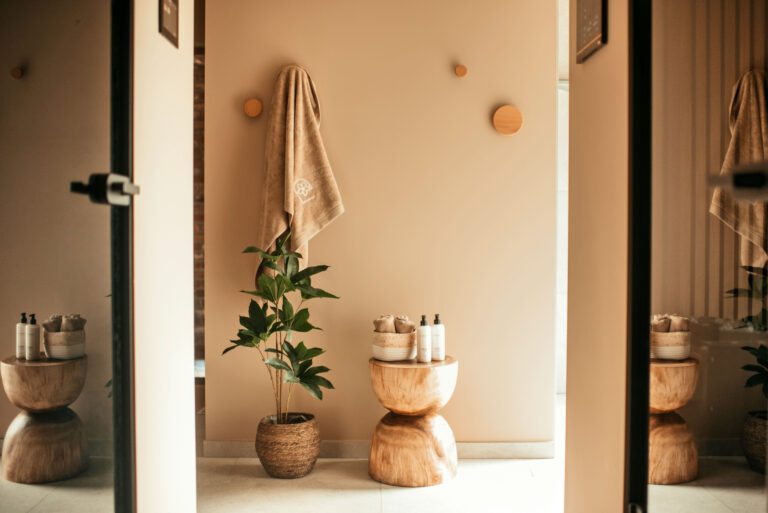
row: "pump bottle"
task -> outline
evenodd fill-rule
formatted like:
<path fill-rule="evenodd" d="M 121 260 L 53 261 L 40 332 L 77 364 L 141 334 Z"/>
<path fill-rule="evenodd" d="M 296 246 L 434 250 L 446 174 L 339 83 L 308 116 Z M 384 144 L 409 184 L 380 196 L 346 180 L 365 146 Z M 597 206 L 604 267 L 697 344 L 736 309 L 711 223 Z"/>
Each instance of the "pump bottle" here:
<path fill-rule="evenodd" d="M 27 322 L 26 312 L 22 312 L 20 320 L 16 325 L 16 357 L 18 360 L 25 359 L 25 329 Z"/>
<path fill-rule="evenodd" d="M 25 358 L 29 361 L 39 360 L 40 356 L 40 328 L 37 324 L 36 318 L 36 314 L 32 313 L 30 316 L 29 324 L 25 325 Z"/>
<path fill-rule="evenodd" d="M 441 322 L 439 314 L 435 314 L 434 322 L 431 328 L 431 359 L 434 361 L 441 361 L 445 360 L 445 327 Z"/>
<path fill-rule="evenodd" d="M 417 361 L 423 363 L 427 363 L 431 361 L 431 329 L 426 320 L 426 315 L 422 315 L 420 324 L 417 330 Z"/>

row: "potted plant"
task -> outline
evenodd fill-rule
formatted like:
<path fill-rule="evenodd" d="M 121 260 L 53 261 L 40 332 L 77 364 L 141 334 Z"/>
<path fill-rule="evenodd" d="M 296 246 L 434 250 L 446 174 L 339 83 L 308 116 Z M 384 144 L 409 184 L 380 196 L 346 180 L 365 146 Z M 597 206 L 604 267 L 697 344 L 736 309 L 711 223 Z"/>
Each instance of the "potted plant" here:
<path fill-rule="evenodd" d="M 279 478 L 296 478 L 305 476 L 312 470 L 319 454 L 319 431 L 315 417 L 311 414 L 289 411 L 293 389 L 301 387 L 318 400 L 323 398 L 322 388 L 333 389 L 332 382 L 320 375 L 330 371 L 326 366 L 314 366 L 314 359 L 323 353 L 323 349 L 317 347 L 307 348 L 303 342 L 294 343 L 294 334 L 320 329 L 309 322 L 309 309 L 303 306 L 307 301 L 317 298 L 337 298 L 337 296 L 312 286 L 312 276 L 327 270 L 329 266 L 319 265 L 299 269 L 300 254 L 286 250 L 291 233 L 287 232 L 276 240 L 276 249 L 270 253 L 255 247 L 247 247 L 243 252 L 256 254 L 261 258 L 256 283 L 256 289 L 242 292 L 258 298 L 250 300 L 247 316 L 240 316 L 240 329 L 223 354 L 239 347 L 256 348 L 269 375 L 274 397 L 274 414 L 262 418 L 258 425 L 255 446 L 260 461 L 269 475 Z"/>
<path fill-rule="evenodd" d="M 765 473 L 766 465 L 766 442 L 768 419 L 768 412 L 765 410 L 749 411 L 742 432 L 742 446 L 750 467 L 757 472 Z M 758 364 L 748 364 L 741 367 L 745 370 L 754 373 L 746 380 L 745 387 L 761 386 L 763 395 L 768 401 L 768 348 L 761 343 L 758 348 L 747 346 L 741 348 L 751 354 Z"/>
<path fill-rule="evenodd" d="M 761 308 L 759 313 L 742 318 L 741 321 L 752 327 L 756 331 L 768 331 L 768 267 L 741 266 L 747 274 L 748 288 L 737 288 L 726 291 L 729 298 L 747 298 L 751 300 L 759 301 Z"/>

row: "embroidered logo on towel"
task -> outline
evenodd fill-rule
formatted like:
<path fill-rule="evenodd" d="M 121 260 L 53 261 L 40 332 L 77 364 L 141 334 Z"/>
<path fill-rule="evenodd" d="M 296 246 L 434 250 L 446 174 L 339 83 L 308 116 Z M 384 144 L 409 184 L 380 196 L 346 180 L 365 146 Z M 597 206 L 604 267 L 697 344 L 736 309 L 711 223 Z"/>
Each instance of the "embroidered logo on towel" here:
<path fill-rule="evenodd" d="M 315 196 L 312 192 L 314 188 L 313 187 L 310 182 L 305 179 L 299 179 L 295 181 L 294 188 L 294 192 L 299 198 L 303 204 L 308 202 L 312 200 Z"/>

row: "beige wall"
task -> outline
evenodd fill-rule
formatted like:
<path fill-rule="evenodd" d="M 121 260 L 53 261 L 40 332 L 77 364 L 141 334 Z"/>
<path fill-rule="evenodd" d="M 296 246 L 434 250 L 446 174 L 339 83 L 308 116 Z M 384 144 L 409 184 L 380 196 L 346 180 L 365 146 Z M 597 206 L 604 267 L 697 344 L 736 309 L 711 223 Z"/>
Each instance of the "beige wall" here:
<path fill-rule="evenodd" d="M 748 286 L 745 273 L 739 269 L 739 242 L 732 231 L 709 213 L 712 190 L 707 184 L 708 177 L 719 173 L 730 138 L 728 112 L 733 84 L 749 68 L 766 68 L 766 1 L 734 2 L 690 0 L 671 2 L 658 0 L 654 3 L 653 206 L 653 253 L 652 308 L 654 312 L 673 312 L 700 317 L 739 318 L 759 310 L 759 304 L 726 298 L 726 290 Z M 693 328 L 692 351 L 702 364 L 696 393 L 682 413 L 697 438 L 699 453 L 706 455 L 741 455 L 740 438 L 744 418 L 749 410 L 764 408 L 764 398 L 758 389 L 744 389 L 743 384 L 748 374 L 739 370 L 750 358 L 739 346 L 763 344 L 768 335 L 720 331 L 716 325 L 703 322 Z"/>
<path fill-rule="evenodd" d="M 242 100 L 254 95 L 268 102 L 279 66 L 297 62 L 307 67 L 317 85 L 323 112 L 322 134 L 348 211 L 311 243 L 311 262 L 331 264 L 332 268 L 318 283 L 343 299 L 316 303 L 312 308 L 314 322 L 325 329 L 306 338 L 329 350 L 323 359 L 336 386 L 321 403 L 302 395 L 295 407 L 318 413 L 323 439 L 367 439 L 383 410 L 369 388 L 367 360 L 370 355 L 371 319 L 382 313 L 431 314 L 439 311 L 447 325 L 447 350 L 461 361 L 457 392 L 444 412 L 460 441 L 545 441 L 553 438 L 555 267 L 555 166 L 557 50 L 557 2 L 486 0 L 474 2 L 357 2 L 352 0 L 263 2 L 233 0 L 208 2 L 206 20 L 206 439 L 211 440 L 253 440 L 258 419 L 271 412 L 269 382 L 256 353 L 241 349 L 220 357 L 237 328 L 237 315 L 245 310 L 248 299 L 237 291 L 251 285 L 255 261 L 239 252 L 254 240 L 262 181 L 265 116 L 252 121 L 242 114 Z M 524 115 L 523 129 L 513 137 L 499 136 L 488 122 L 495 107 L 504 102 L 516 103 Z M 451 71 L 457 60 L 469 66 L 469 76 L 458 80 Z"/>
<path fill-rule="evenodd" d="M 570 127 L 568 348 L 565 497 L 565 510 L 569 513 L 616 513 L 622 511 L 623 487 L 627 308 L 628 138 L 628 25 L 627 0 L 609 0 L 609 43 L 583 64 L 576 64 L 572 56 L 570 72 Z M 575 34 L 576 0 L 571 2 L 571 34 Z M 576 55 L 572 37 L 571 56 Z"/>
<path fill-rule="evenodd" d="M 178 50 L 158 33 L 156 0 L 134 0 L 133 136 L 134 180 L 142 188 L 134 207 L 135 401 L 136 423 L 137 509 L 139 513 L 195 512 L 195 480 L 193 286 L 192 137 L 193 119 L 193 1 L 180 1 L 179 46 Z"/>
<path fill-rule="evenodd" d="M 90 173 L 107 171 L 109 164 L 109 4 L 93 0 L 64 2 L 0 1 L 0 173 L 0 258 L 0 356 L 15 355 L 15 326 L 20 311 L 36 312 L 41 320 L 54 313 L 81 313 L 87 320 L 88 373 L 85 388 L 73 408 L 82 417 L 93 455 L 111 455 L 111 402 L 104 387 L 111 375 L 111 348 L 109 244 L 109 209 L 90 203 L 86 197 L 69 194 L 69 181 L 86 178 Z M 18 411 L 0 392 L 0 437 Z M 29 69 L 21 80 L 13 80 L 7 70 L 24 61 Z"/>

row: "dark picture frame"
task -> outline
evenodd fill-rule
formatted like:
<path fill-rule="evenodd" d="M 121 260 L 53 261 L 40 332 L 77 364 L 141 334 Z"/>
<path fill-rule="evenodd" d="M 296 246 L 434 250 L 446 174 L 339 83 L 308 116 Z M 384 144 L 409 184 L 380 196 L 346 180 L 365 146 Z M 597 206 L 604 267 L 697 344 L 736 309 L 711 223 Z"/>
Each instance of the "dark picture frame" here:
<path fill-rule="evenodd" d="M 607 0 L 577 0 L 576 25 L 576 63 L 582 63 L 598 50 L 607 44 L 608 38 Z"/>
<path fill-rule="evenodd" d="M 159 22 L 159 32 L 178 49 L 179 45 L 179 0 L 159 0 L 159 14 L 158 18 Z"/>

